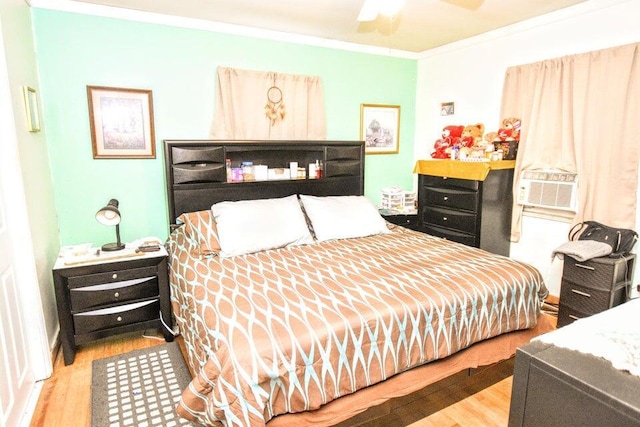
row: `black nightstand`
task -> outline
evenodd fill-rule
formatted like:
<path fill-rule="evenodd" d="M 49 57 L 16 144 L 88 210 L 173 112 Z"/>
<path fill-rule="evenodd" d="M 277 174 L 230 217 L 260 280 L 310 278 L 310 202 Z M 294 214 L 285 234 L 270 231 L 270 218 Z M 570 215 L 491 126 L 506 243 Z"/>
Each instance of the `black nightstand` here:
<path fill-rule="evenodd" d="M 60 256 L 53 269 L 57 308 L 60 325 L 60 333 L 65 365 L 73 363 L 78 345 L 91 341 L 122 333 L 153 328 L 161 329 L 166 341 L 173 341 L 170 295 L 167 268 L 167 251 L 161 246 L 158 252 L 136 253 L 132 247 L 116 252 L 103 252 L 99 255 L 95 255 L 95 248 L 81 256 Z"/>
<path fill-rule="evenodd" d="M 419 231 L 418 226 L 417 213 L 389 213 L 389 211 L 382 208 L 379 212 L 385 220 L 397 225 L 399 225 L 410 229 Z"/>
<path fill-rule="evenodd" d="M 623 257 L 617 258 L 604 257 L 596 258 L 581 262 L 569 257 L 565 257 L 564 261 L 557 326 L 560 327 L 571 323 L 575 320 L 598 313 L 623 303 L 627 301 L 627 289 L 632 283 L 636 254 L 629 254 Z"/>

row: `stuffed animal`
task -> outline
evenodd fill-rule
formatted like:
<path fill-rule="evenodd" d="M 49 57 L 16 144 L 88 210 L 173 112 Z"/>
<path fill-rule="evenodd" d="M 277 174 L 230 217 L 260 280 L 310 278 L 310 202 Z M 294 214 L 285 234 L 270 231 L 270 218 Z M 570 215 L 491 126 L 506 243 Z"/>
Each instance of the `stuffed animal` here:
<path fill-rule="evenodd" d="M 461 144 L 465 147 L 470 148 L 476 145 L 481 142 L 484 132 L 485 128 L 484 124 L 480 123 L 476 123 L 476 124 L 465 126 L 462 133 L 461 138 Z"/>
<path fill-rule="evenodd" d="M 443 127 L 441 138 L 437 140 L 434 145 L 434 150 L 431 154 L 431 157 L 437 159 L 445 159 L 450 157 L 450 151 L 453 146 L 460 144 L 460 139 L 465 126 L 451 125 Z"/>
<path fill-rule="evenodd" d="M 495 139 L 494 138 L 494 142 L 509 141 L 519 141 L 520 135 L 520 131 L 521 123 L 520 119 L 516 118 L 505 118 L 502 123 L 502 126 L 499 130 Z"/>

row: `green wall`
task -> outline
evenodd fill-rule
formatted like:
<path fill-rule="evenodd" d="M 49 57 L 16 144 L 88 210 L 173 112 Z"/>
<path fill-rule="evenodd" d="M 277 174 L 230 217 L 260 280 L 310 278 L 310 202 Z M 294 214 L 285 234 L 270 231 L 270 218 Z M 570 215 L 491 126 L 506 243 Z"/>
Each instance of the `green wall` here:
<path fill-rule="evenodd" d="M 412 189 L 413 147 L 417 62 L 412 60 L 294 44 L 219 33 L 40 9 L 32 11 L 40 80 L 43 120 L 46 125 L 56 206 L 62 245 L 92 242 L 97 245 L 114 240 L 114 229 L 98 224 L 94 213 L 112 198 L 119 199 L 122 215 L 121 232 L 123 241 L 130 241 L 143 236 L 153 235 L 166 238 L 168 231 L 162 140 L 167 139 L 208 139 L 215 97 L 216 68 L 220 66 L 297 74 L 320 75 L 323 80 L 327 121 L 327 139 L 358 140 L 361 103 L 393 104 L 401 106 L 400 153 L 393 155 L 368 155 L 366 161 L 366 195 L 377 204 L 381 188 L 392 185 Z M 86 92 L 86 85 L 152 89 L 153 97 L 157 158 L 152 160 L 93 159 Z"/>

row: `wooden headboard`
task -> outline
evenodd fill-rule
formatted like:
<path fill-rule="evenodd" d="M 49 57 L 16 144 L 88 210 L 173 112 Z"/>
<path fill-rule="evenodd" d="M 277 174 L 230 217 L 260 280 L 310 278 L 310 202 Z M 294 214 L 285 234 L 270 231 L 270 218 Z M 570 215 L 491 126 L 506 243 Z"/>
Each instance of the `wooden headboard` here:
<path fill-rule="evenodd" d="M 170 225 L 175 223 L 177 217 L 183 213 L 209 209 L 216 202 L 282 197 L 297 194 L 324 196 L 331 195 L 364 195 L 364 141 L 256 141 L 192 140 L 164 140 L 164 147 L 169 215 Z M 324 167 L 322 179 L 299 179 L 240 182 L 227 182 L 226 162 L 228 158 L 234 168 L 244 161 L 251 161 L 255 165 L 266 165 L 270 168 L 289 168 L 289 162 L 298 162 L 299 167 L 304 167 L 317 161 L 322 162 Z"/>

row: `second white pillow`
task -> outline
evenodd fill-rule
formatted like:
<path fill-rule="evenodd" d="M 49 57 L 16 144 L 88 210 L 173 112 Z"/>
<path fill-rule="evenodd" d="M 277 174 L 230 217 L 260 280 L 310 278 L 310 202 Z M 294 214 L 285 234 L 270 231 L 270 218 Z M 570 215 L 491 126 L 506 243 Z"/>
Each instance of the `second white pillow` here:
<path fill-rule="evenodd" d="M 371 201 L 363 196 L 329 196 L 321 197 L 315 196 L 299 195 L 305 210 L 311 222 L 315 236 L 318 241 L 360 237 L 390 232 L 385 221 Z"/>

